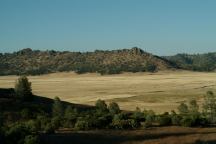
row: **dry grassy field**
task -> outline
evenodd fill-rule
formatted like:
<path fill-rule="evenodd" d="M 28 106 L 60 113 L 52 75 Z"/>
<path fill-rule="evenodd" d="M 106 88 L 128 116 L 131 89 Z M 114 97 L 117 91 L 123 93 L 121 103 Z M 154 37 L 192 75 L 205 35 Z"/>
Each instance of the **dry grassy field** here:
<path fill-rule="evenodd" d="M 176 108 L 180 102 L 185 101 L 192 99 L 196 99 L 200 103 L 202 102 L 203 96 L 208 90 L 216 91 L 216 73 L 203 73 L 199 72 L 177 71 L 164 71 L 156 73 L 134 73 L 136 74 L 128 73 L 116 75 L 111 75 L 101 76 L 97 74 L 86 74 L 78 75 L 71 72 L 69 73 L 58 73 L 39 76 L 30 76 L 29 78 L 32 83 L 32 86 L 34 94 L 46 97 L 53 98 L 56 96 L 60 97 L 62 100 L 74 103 L 93 105 L 97 99 L 102 99 L 108 102 L 113 101 L 118 102 L 121 108 L 127 110 L 134 110 L 137 106 L 143 109 L 151 109 L 155 111 L 160 113 L 165 111 L 169 111 Z M 14 87 L 14 83 L 17 78 L 16 76 L 0 76 L 0 87 L 5 88 Z"/>

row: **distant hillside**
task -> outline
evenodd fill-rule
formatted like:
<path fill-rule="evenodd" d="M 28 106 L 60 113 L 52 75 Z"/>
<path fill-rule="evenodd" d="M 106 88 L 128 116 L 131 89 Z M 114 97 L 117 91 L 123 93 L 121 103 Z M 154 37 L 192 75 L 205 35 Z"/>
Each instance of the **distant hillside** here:
<path fill-rule="evenodd" d="M 174 56 L 163 57 L 166 58 L 166 59 L 171 61 L 180 67 L 180 68 L 188 70 L 199 71 L 215 71 L 216 69 L 216 53 L 208 53 L 206 54 L 196 54 L 192 55 L 186 54 L 178 54 Z"/>
<path fill-rule="evenodd" d="M 34 51 L 29 48 L 16 52 L 12 53 L 0 54 L 0 75 L 12 75 L 17 74 L 15 75 L 27 74 L 34 75 L 50 73 L 55 72 L 70 71 L 74 71 L 78 73 L 97 72 L 103 74 L 115 74 L 123 72 L 142 72 L 147 71 L 154 72 L 159 70 L 163 70 L 176 68 L 175 64 L 165 59 L 151 54 L 143 51 L 144 50 L 135 47 L 131 49 L 123 49 L 119 50 L 105 51 L 97 50 L 93 52 L 70 52 L 66 51 L 62 52 L 56 51 L 44 51 L 34 50 Z"/>

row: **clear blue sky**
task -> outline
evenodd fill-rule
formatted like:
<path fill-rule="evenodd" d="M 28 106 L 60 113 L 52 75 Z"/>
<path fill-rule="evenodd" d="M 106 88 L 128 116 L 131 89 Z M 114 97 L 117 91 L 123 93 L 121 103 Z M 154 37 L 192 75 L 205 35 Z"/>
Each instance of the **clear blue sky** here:
<path fill-rule="evenodd" d="M 108 49 L 129 48 L 135 46 L 142 48 L 147 51 L 160 55 L 168 55 L 185 52 L 186 53 L 201 53 L 205 52 L 216 51 L 216 0 L 0 0 L 0 52 L 10 52 L 29 47 L 33 49 L 39 49 L 44 50 L 48 49 L 78 51 L 92 51 L 96 49 Z"/>

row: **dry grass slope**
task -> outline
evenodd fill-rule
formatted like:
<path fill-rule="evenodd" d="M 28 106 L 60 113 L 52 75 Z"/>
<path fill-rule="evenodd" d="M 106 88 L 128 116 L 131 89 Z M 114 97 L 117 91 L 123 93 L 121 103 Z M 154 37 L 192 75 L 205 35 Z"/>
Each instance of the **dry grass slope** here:
<path fill-rule="evenodd" d="M 137 106 L 143 109 L 151 109 L 159 113 L 176 109 L 180 102 L 189 100 L 194 98 L 201 104 L 203 96 L 207 90 L 216 91 L 216 73 L 203 73 L 199 72 L 179 71 L 162 71 L 157 73 L 126 73 L 117 75 L 113 75 L 101 76 L 97 74 L 87 74 L 79 75 L 72 73 L 56 73 L 47 75 L 35 76 L 31 76 L 29 77 L 33 87 L 33 92 L 37 95 L 53 98 L 58 95 L 62 100 L 70 102 L 84 104 L 93 105 L 97 99 L 102 99 L 108 102 L 113 101 L 118 102 L 121 108 L 127 110 L 134 110 Z M 0 76 L 0 88 L 8 88 L 13 87 L 17 76 Z"/>

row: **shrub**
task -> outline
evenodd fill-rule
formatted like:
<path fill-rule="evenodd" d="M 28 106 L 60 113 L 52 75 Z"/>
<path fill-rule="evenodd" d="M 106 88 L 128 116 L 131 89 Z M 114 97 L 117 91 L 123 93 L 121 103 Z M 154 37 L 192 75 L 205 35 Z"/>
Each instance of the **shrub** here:
<path fill-rule="evenodd" d="M 36 123 L 40 129 L 40 130 L 44 130 L 45 131 L 47 124 L 50 123 L 50 118 L 44 115 L 38 115 L 35 122 L 36 122 Z"/>
<path fill-rule="evenodd" d="M 127 129 L 134 129 L 140 127 L 141 124 L 137 121 L 133 119 L 128 119 L 126 120 L 113 120 L 111 124 L 111 127 L 117 129 L 122 129 L 120 130 Z"/>
<path fill-rule="evenodd" d="M 136 129 L 134 128 L 139 128 L 141 125 L 142 124 L 138 121 L 133 119 L 129 119 L 129 122 L 131 126 L 131 128 Z"/>
<path fill-rule="evenodd" d="M 75 129 L 80 130 L 88 130 L 89 128 L 89 123 L 85 120 L 78 120 L 75 125 Z"/>
<path fill-rule="evenodd" d="M 162 116 L 158 116 L 157 119 L 158 122 L 160 126 L 167 126 L 171 125 L 171 119 L 169 115 L 160 115 Z"/>
<path fill-rule="evenodd" d="M 171 114 L 171 121 L 172 125 L 176 125 L 179 126 L 181 121 L 181 116 L 175 113 L 175 111 L 172 111 Z"/>
<path fill-rule="evenodd" d="M 15 92 L 17 97 L 22 100 L 32 100 L 33 98 L 32 90 L 31 86 L 31 82 L 29 82 L 27 77 L 26 76 L 22 76 L 16 81 L 15 88 Z"/>
<path fill-rule="evenodd" d="M 27 135 L 29 136 L 26 136 L 24 140 L 24 144 L 39 144 L 39 138 L 37 136 L 31 135 Z"/>
<path fill-rule="evenodd" d="M 107 128 L 112 121 L 112 116 L 110 114 L 106 114 L 104 115 L 99 116 L 95 115 L 88 115 L 83 119 L 81 120 L 83 120 L 87 122 L 88 122 L 88 126 L 89 130 L 91 128 L 97 128 L 101 129 L 102 128 Z"/>
<path fill-rule="evenodd" d="M 26 122 L 25 123 L 26 127 L 32 132 L 37 132 L 41 129 L 40 128 L 39 122 L 38 124 L 36 120 L 30 120 Z"/>
<path fill-rule="evenodd" d="M 24 142 L 24 140 L 25 136 L 30 134 L 31 133 L 25 126 L 25 125 L 17 123 L 13 125 L 6 131 L 5 137 L 6 135 L 6 143 L 9 144 L 23 144 Z"/>
<path fill-rule="evenodd" d="M 51 120 L 51 124 L 54 129 L 58 129 L 61 125 L 61 119 L 58 117 L 53 117 Z"/>
<path fill-rule="evenodd" d="M 109 126 L 109 125 L 112 121 L 112 116 L 110 115 L 105 115 L 100 117 L 99 116 L 98 121 L 100 125 L 99 124 L 98 128 L 105 128 Z"/>
<path fill-rule="evenodd" d="M 114 115 L 113 120 L 124 120 L 128 119 L 128 117 L 127 113 L 122 112 L 118 114 L 116 114 Z"/>
<path fill-rule="evenodd" d="M 22 118 L 24 119 L 28 119 L 31 118 L 31 111 L 29 109 L 25 108 L 26 109 L 22 109 L 20 113 Z"/>
<path fill-rule="evenodd" d="M 45 133 L 50 134 L 56 133 L 55 132 L 55 130 L 51 123 L 47 123 L 47 124 L 44 130 L 45 130 Z"/>
<path fill-rule="evenodd" d="M 133 119 L 129 119 L 129 118 L 126 113 L 122 113 L 124 112 L 117 114 L 114 115 L 111 125 L 110 123 L 111 128 L 120 129 L 129 129 L 136 128 L 140 126 L 140 123 L 137 121 Z"/>
<path fill-rule="evenodd" d="M 97 116 L 95 115 L 88 115 L 90 114 L 86 115 L 86 116 L 82 118 L 78 118 L 80 119 L 76 121 L 84 121 L 87 123 L 87 128 L 86 129 L 94 128 L 94 129 L 97 128 L 102 128 L 102 126 L 101 122 Z M 80 129 L 83 130 L 86 128 L 84 128 Z M 74 124 L 76 125 L 77 122 Z M 75 128 L 78 129 L 80 128 Z"/>
<path fill-rule="evenodd" d="M 145 120 L 145 116 L 143 112 L 141 112 L 141 110 L 137 107 L 135 112 L 133 112 L 132 117 L 133 119 L 139 122 L 144 121 Z"/>
<path fill-rule="evenodd" d="M 113 120 L 111 124 L 111 128 L 112 127 L 116 129 L 130 129 L 131 128 L 130 121 L 128 120 Z"/>
<path fill-rule="evenodd" d="M 144 110 L 143 114 L 144 112 L 145 122 L 143 126 L 146 127 L 144 128 L 150 127 L 155 120 L 156 116 L 154 112 L 154 111 L 151 110 L 147 111 L 149 110 Z"/>
<path fill-rule="evenodd" d="M 194 126 L 195 124 L 194 118 L 193 120 L 192 118 L 188 116 L 184 116 L 181 120 L 181 126 L 190 127 Z"/>

